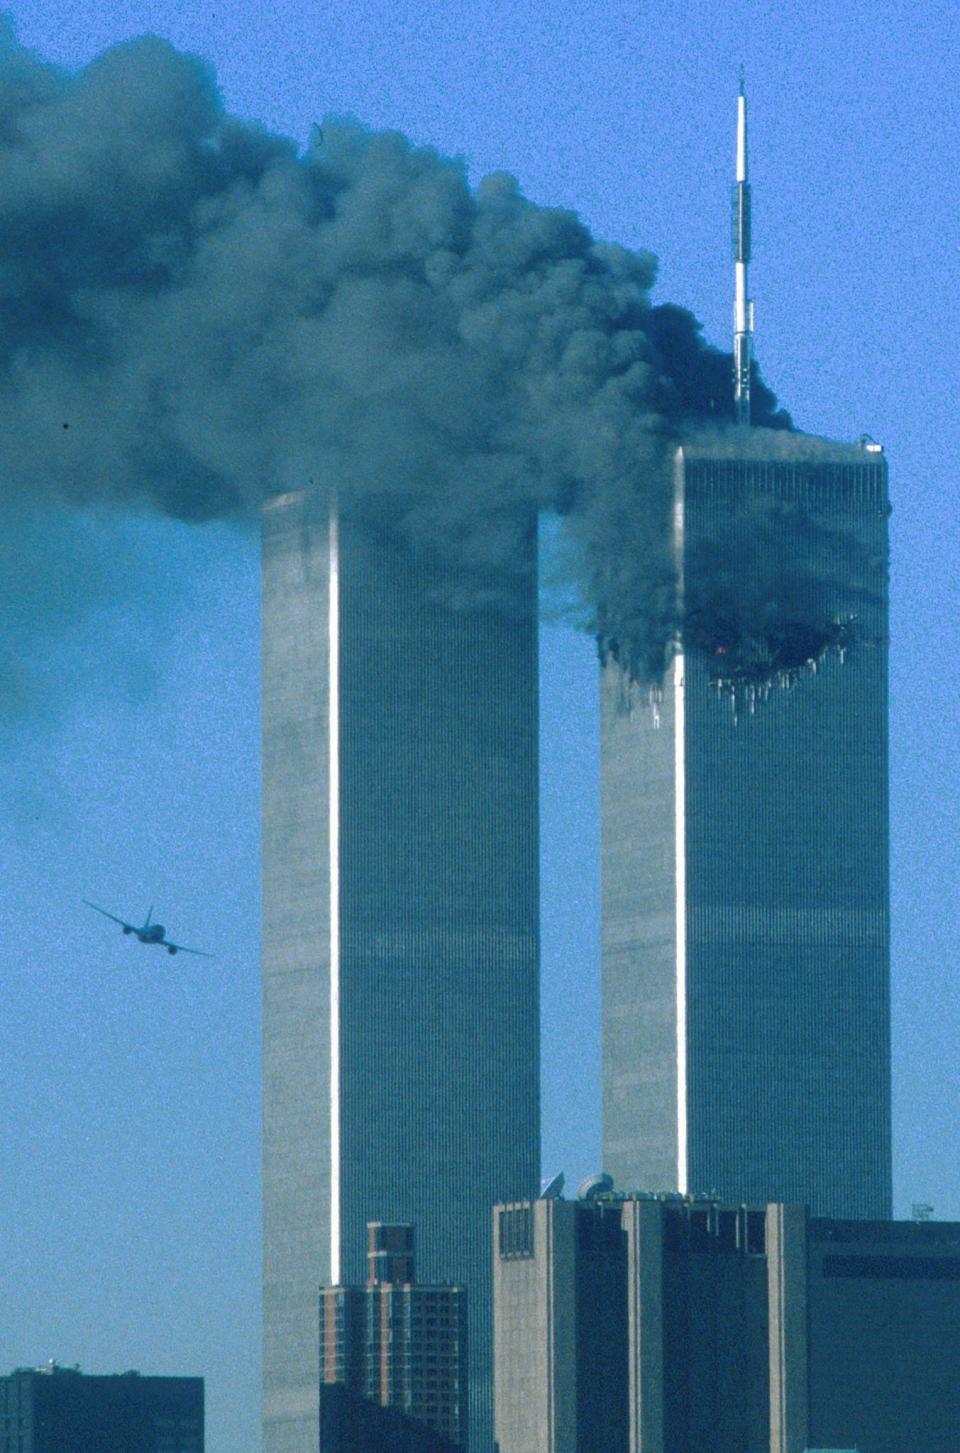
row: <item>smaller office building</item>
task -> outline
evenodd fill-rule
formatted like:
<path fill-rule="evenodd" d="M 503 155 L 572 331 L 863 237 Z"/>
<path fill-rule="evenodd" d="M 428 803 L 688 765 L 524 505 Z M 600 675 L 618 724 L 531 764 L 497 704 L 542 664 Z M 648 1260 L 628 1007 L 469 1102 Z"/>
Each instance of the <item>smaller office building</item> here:
<path fill-rule="evenodd" d="M 801 1205 L 732 1206 L 693 1197 L 602 1194 L 585 1200 L 544 1199 L 494 1208 L 494 1323 L 496 1437 L 500 1453 L 803 1453 L 824 1449 L 876 1453 L 956 1453 L 960 1445 L 960 1224 L 844 1221 L 812 1218 Z"/>
<path fill-rule="evenodd" d="M 410 1225 L 368 1223 L 368 1280 L 366 1286 L 321 1288 L 320 1301 L 320 1453 L 442 1453 L 465 1446 L 467 1433 L 466 1340 L 466 1295 L 463 1287 L 448 1285 L 418 1285 L 415 1279 L 414 1227 Z"/>
<path fill-rule="evenodd" d="M 0 1380 L 0 1453 L 204 1453 L 204 1383 L 201 1377 L 147 1377 L 133 1371 L 115 1375 L 89 1375 L 53 1362 L 40 1369 L 18 1369 Z"/>

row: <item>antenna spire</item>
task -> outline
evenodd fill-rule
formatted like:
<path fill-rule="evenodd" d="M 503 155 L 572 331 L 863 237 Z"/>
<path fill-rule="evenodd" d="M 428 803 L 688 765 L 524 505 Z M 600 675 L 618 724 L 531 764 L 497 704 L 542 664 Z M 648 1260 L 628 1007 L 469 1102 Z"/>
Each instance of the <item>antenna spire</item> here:
<path fill-rule="evenodd" d="M 733 191 L 733 242 L 735 293 L 734 316 L 734 397 L 736 422 L 745 426 L 751 423 L 750 389 L 751 381 L 752 338 L 754 328 L 754 304 L 747 296 L 751 238 L 750 211 L 751 199 L 748 173 L 746 101 L 744 87 L 744 69 L 741 64 L 739 78 L 736 178 Z"/>

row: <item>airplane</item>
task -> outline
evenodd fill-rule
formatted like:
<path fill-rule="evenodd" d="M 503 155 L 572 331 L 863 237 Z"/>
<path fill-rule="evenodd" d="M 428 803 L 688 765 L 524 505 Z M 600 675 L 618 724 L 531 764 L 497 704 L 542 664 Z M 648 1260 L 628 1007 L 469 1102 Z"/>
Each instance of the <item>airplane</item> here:
<path fill-rule="evenodd" d="M 142 928 L 131 924 L 99 907 L 88 900 L 82 900 L 85 904 L 120 925 L 125 935 L 134 933 L 142 944 L 150 944 L 165 947 L 171 956 L 179 952 L 186 952 L 200 956 L 213 957 L 211 954 L 171 942 L 165 938 L 166 929 L 163 925 L 152 921 L 152 905 Z"/>

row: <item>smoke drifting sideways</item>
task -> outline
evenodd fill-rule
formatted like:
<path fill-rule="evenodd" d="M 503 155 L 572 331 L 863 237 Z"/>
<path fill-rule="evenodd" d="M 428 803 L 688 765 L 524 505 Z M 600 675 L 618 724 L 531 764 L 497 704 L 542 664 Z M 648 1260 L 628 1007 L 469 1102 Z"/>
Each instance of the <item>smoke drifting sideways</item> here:
<path fill-rule="evenodd" d="M 564 518 L 579 622 L 618 651 L 631 676 L 655 683 L 681 634 L 671 533 L 672 450 L 691 428 L 732 418 L 729 356 L 708 346 L 687 310 L 650 301 L 655 259 L 595 240 L 572 212 L 534 205 L 508 175 L 492 175 L 471 190 L 463 163 L 349 120 L 324 121 L 322 142 L 301 156 L 291 141 L 226 113 L 208 66 L 153 37 L 113 47 L 77 73 L 64 73 L 21 48 L 7 27 L 0 48 L 0 508 L 42 516 L 80 510 L 157 511 L 183 521 L 254 518 L 265 497 L 305 486 L 336 493 L 340 509 L 359 513 L 434 564 L 439 591 L 461 608 L 510 604 L 530 571 L 529 526 L 533 511 Z M 715 542 L 719 560 L 688 614 L 706 640 L 712 625 L 763 613 L 753 584 L 745 595 L 738 551 L 757 523 L 747 507 Z M 782 432 L 791 423 L 758 378 L 754 394 L 755 423 Z M 816 615 L 816 580 L 792 592 Z M 69 610 L 65 592 L 52 592 L 50 609 Z"/>

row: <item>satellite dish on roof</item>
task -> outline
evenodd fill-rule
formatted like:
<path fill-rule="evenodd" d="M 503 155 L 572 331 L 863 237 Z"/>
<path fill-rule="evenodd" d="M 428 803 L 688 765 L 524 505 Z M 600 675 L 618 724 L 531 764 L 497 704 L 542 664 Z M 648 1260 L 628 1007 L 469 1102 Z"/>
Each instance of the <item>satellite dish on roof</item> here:
<path fill-rule="evenodd" d="M 565 1182 L 565 1174 L 561 1171 L 553 1177 L 544 1181 L 541 1188 L 539 1199 L 557 1199 L 561 1197 Z"/>
<path fill-rule="evenodd" d="M 584 1201 L 596 1200 L 599 1196 L 611 1193 L 614 1186 L 613 1178 L 607 1173 L 599 1173 L 588 1177 L 582 1181 L 577 1190 L 577 1199 Z"/>

